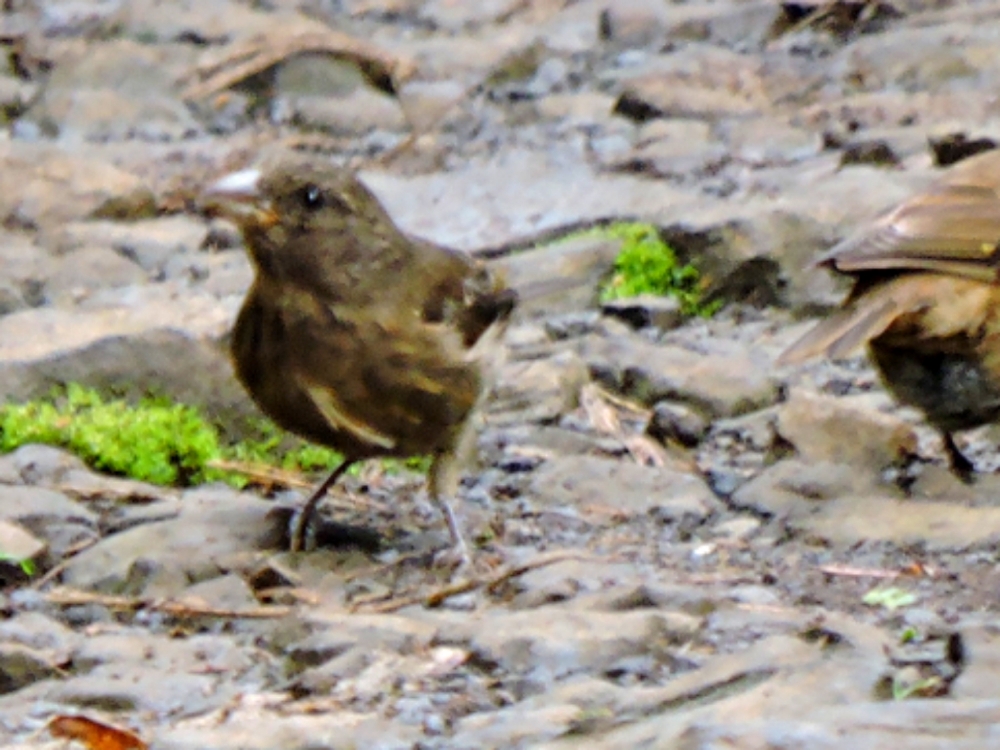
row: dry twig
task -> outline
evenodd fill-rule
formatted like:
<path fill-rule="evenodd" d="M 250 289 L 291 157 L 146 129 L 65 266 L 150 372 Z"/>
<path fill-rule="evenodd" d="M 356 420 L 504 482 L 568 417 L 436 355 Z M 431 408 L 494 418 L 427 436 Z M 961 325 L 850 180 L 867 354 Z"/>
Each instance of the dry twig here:
<path fill-rule="evenodd" d="M 256 619 L 263 619 L 283 617 L 291 613 L 292 608 L 285 606 L 265 606 L 251 609 L 239 610 L 222 609 L 191 601 L 165 601 L 103 594 L 64 587 L 59 587 L 46 594 L 46 602 L 61 606 L 74 606 L 96 604 L 114 611 L 129 612 L 144 610 L 162 613 L 178 617 L 206 617 Z"/>
<path fill-rule="evenodd" d="M 364 612 L 377 613 L 390 613 L 414 605 L 422 605 L 428 607 L 440 606 L 448 598 L 482 588 L 489 592 L 493 592 L 505 583 L 530 571 L 568 560 L 598 559 L 594 556 L 573 550 L 559 550 L 549 553 L 544 553 L 520 565 L 512 566 L 489 576 L 463 580 L 448 584 L 429 593 L 418 593 L 397 597 L 379 602 L 357 602 L 352 608 L 352 612 L 364 608 Z"/>

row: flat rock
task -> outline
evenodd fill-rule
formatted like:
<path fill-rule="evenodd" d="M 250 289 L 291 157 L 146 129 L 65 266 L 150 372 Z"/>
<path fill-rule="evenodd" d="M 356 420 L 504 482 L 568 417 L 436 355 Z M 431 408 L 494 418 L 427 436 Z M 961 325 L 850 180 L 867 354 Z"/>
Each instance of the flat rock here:
<path fill-rule="evenodd" d="M 221 341 L 232 325 L 237 299 L 224 303 L 210 296 L 185 293 L 162 285 L 135 289 L 112 305 L 100 306 L 80 310 L 41 308 L 21 311 L 0 318 L 0 399 L 23 401 L 48 395 L 53 387 L 71 381 L 101 390 L 140 396 L 157 392 L 184 402 L 201 405 L 218 417 L 221 423 L 233 428 L 245 417 L 258 414 L 233 376 L 229 356 Z"/>
<path fill-rule="evenodd" d="M 565 505 L 581 509 L 590 506 L 608 508 L 629 516 L 652 514 L 665 521 L 679 522 L 683 519 L 690 523 L 702 520 L 712 511 L 717 501 L 709 488 L 699 477 L 663 468 L 642 466 L 632 463 L 585 456 L 570 456 L 546 462 L 536 473 L 531 485 L 531 498 L 540 505 Z"/>
<path fill-rule="evenodd" d="M 523 291 L 523 299 L 518 308 L 518 315 L 527 317 L 544 315 L 548 317 L 563 312 L 572 312 L 594 307 L 598 300 L 600 283 L 610 274 L 621 246 L 620 240 L 589 236 L 580 236 L 522 251 L 497 261 L 497 266 L 503 269 L 511 286 Z M 546 294 L 547 287 L 553 290 Z"/>
<path fill-rule="evenodd" d="M 663 641 L 681 642 L 697 633 L 698 623 L 693 617 L 685 620 L 686 632 L 677 632 L 674 620 L 654 611 L 637 611 L 625 613 L 584 613 L 549 607 L 530 611 L 491 617 L 479 622 L 478 617 L 448 633 L 451 642 L 468 640 L 468 648 L 479 658 L 496 664 L 508 674 L 528 675 L 538 685 L 548 684 L 551 680 L 561 680 L 572 674 L 605 669 L 622 659 L 657 651 Z"/>
<path fill-rule="evenodd" d="M 749 115 L 766 108 L 767 97 L 758 64 L 752 57 L 708 45 L 693 44 L 683 47 L 683 53 L 664 54 L 650 59 L 643 65 L 621 74 L 623 93 L 616 106 L 618 111 L 638 119 L 688 117 L 712 119 L 717 117 Z"/>
<path fill-rule="evenodd" d="M 586 364 L 574 351 L 565 351 L 546 358 L 535 360 L 509 362 L 501 369 L 490 405 L 491 424 L 534 422 L 554 422 L 562 415 L 571 411 L 578 405 L 580 389 L 589 382 L 590 377 Z"/>
<path fill-rule="evenodd" d="M 37 563 L 47 547 L 46 543 L 31 533 L 22 525 L 5 520 L 0 520 L 0 548 L 3 552 L 3 558 L 2 563 L 5 565 Z"/>
<path fill-rule="evenodd" d="M 79 142 L 134 138 L 149 140 L 175 140 L 199 133 L 200 127 L 178 95 L 170 73 L 182 48 L 157 47 L 119 38 L 89 45 L 76 56 L 67 56 L 59 61 L 47 81 L 41 96 L 28 111 L 25 119 L 37 122 L 43 131 L 53 132 L 62 142 Z"/>
<path fill-rule="evenodd" d="M 190 583 L 217 577 L 220 573 L 220 558 L 253 549 L 277 549 L 286 531 L 281 519 L 274 517 L 274 505 L 225 489 L 199 489 L 185 493 L 178 518 L 138 526 L 106 538 L 73 558 L 62 576 L 66 583 L 75 587 L 115 592 L 127 587 L 136 595 L 154 591 L 158 595 L 177 594 Z"/>
<path fill-rule="evenodd" d="M 807 463 L 843 463 L 876 475 L 889 466 L 895 465 L 916 454 L 917 438 L 912 426 L 897 416 L 883 413 L 871 408 L 864 397 L 833 397 L 793 390 L 791 397 L 778 409 L 776 427 L 778 434 L 795 448 L 800 458 Z"/>
<path fill-rule="evenodd" d="M 812 514 L 791 517 L 788 523 L 792 528 L 834 544 L 849 546 L 862 542 L 887 542 L 901 546 L 919 544 L 928 550 L 959 550 L 982 546 L 993 546 L 1000 537 L 1000 507 L 967 507 L 945 502 L 909 501 L 890 496 L 867 495 L 843 497 L 816 505 Z"/>
<path fill-rule="evenodd" d="M 123 258 L 137 265 L 154 279 L 162 278 L 167 262 L 174 256 L 198 251 L 205 243 L 209 229 L 204 222 L 189 216 L 170 216 L 128 223 L 104 221 L 73 222 L 59 229 L 51 238 L 52 247 L 58 252 L 65 253 L 81 248 L 100 245 L 110 249 Z"/>
<path fill-rule="evenodd" d="M 859 472 L 848 464 L 823 462 L 806 463 L 795 459 L 781 461 L 763 470 L 740 487 L 732 494 L 731 501 L 735 506 L 782 519 L 791 516 L 805 516 L 817 511 L 820 506 L 845 495 L 874 490 L 882 496 L 902 497 L 902 493 L 887 485 L 880 484 L 876 475 Z"/>
<path fill-rule="evenodd" d="M 95 245 L 81 248 L 52 259 L 48 264 L 43 293 L 47 304 L 70 307 L 85 300 L 99 291 L 142 284 L 150 279 L 150 274 L 133 261 L 115 252 L 112 248 Z"/>
<path fill-rule="evenodd" d="M 404 178 L 384 173 L 365 172 L 362 177 L 385 204 L 394 220 L 411 233 L 450 247 L 471 251 L 508 246 L 558 229 L 592 223 L 602 218 L 629 216 L 641 217 L 662 214 L 664 205 L 678 210 L 691 198 L 675 188 L 629 176 L 598 174 L 577 159 L 559 159 L 557 155 L 545 156 L 535 153 L 513 151 L 490 161 L 467 164 L 453 171 Z"/>
<path fill-rule="evenodd" d="M 581 342 L 581 353 L 598 379 L 611 382 L 628 396 L 650 406 L 665 399 L 680 402 L 716 417 L 734 416 L 761 408 L 775 402 L 778 396 L 778 383 L 762 357 L 758 357 L 750 348 L 737 345 L 721 344 L 715 353 L 702 353 L 674 345 L 654 345 L 636 336 L 589 336 Z"/>
<path fill-rule="evenodd" d="M 84 505 L 73 500 L 64 494 L 43 488 L 0 485 L 0 517 L 20 527 L 41 543 L 52 560 L 59 560 L 70 549 L 94 540 L 97 536 L 98 516 Z M 28 539 L 17 533 L 22 543 L 30 546 Z M 12 528 L 11 545 L 17 541 Z M 4 552 L 14 552 L 4 547 Z"/>
<path fill-rule="evenodd" d="M 50 227 L 69 221 L 97 216 L 147 216 L 153 212 L 153 197 L 147 185 L 139 178 L 101 159 L 84 155 L 73 149 L 63 148 L 47 143 L 29 143 L 0 140 L 0 215 L 9 226 Z"/>

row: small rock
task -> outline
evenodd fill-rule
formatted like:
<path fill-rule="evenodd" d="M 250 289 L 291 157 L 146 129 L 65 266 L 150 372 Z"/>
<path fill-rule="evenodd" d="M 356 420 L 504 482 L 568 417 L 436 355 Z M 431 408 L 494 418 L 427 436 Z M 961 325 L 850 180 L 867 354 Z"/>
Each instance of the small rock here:
<path fill-rule="evenodd" d="M 25 646 L 14 644 L 0 644 L 0 695 L 5 695 L 22 689 L 37 682 L 57 677 L 60 671 L 46 659 L 43 655 Z"/>
<path fill-rule="evenodd" d="M 804 461 L 811 463 L 829 462 L 848 464 L 869 473 L 877 474 L 915 454 L 917 449 L 917 437 L 912 427 L 901 418 L 879 412 L 865 406 L 865 401 L 850 397 L 834 397 L 794 391 L 788 401 L 779 409 L 776 428 L 780 436 L 793 445 Z"/>
<path fill-rule="evenodd" d="M 712 492 L 700 477 L 663 468 L 640 466 L 634 463 L 584 456 L 569 456 L 548 461 L 536 473 L 529 492 L 536 502 L 546 505 L 566 505 L 578 508 L 590 506 L 609 508 L 630 516 L 654 513 L 663 521 L 678 522 L 682 520 L 702 521 L 718 503 Z"/>
<path fill-rule="evenodd" d="M 623 320 L 635 329 L 653 327 L 662 330 L 670 330 L 679 326 L 683 319 L 679 301 L 673 297 L 644 294 L 632 298 L 612 300 L 603 304 L 601 309 L 604 314 Z"/>
<path fill-rule="evenodd" d="M 491 423 L 500 424 L 515 422 L 552 422 L 578 406 L 580 389 L 589 381 L 589 372 L 583 360 L 573 352 L 565 351 L 545 359 L 525 362 L 513 362 L 506 365 L 500 373 L 494 396 L 490 403 Z"/>
<path fill-rule="evenodd" d="M 117 254 L 139 266 L 155 279 L 161 278 L 166 264 L 173 256 L 196 252 L 207 240 L 208 230 L 203 221 L 188 216 L 168 216 L 143 221 L 124 223 L 100 221 L 73 222 L 62 228 L 52 240 L 58 252 L 70 252 L 76 249 L 91 246 L 100 246 L 112 248 Z"/>
<path fill-rule="evenodd" d="M 530 317 L 543 313 L 547 316 L 562 314 L 577 315 L 597 304 L 600 284 L 611 272 L 621 246 L 620 240 L 597 237 L 582 236 L 577 238 L 564 239 L 519 252 L 497 261 L 497 266 L 504 269 L 509 284 L 522 291 L 525 298 L 519 308 L 519 315 Z"/>
<path fill-rule="evenodd" d="M 37 562 L 46 549 L 46 543 L 36 537 L 19 524 L 0 519 L 0 561 L 5 566 L 17 566 L 23 563 Z"/>
<path fill-rule="evenodd" d="M 121 140 L 135 137 L 147 140 L 176 140 L 200 132 L 200 127 L 178 95 L 170 73 L 171 59 L 163 48 L 156 48 L 125 39 L 107 39 L 87 46 L 76 53 L 59 60 L 47 81 L 40 98 L 26 113 L 25 118 L 58 135 L 60 140 L 69 144 L 91 141 Z M 179 51 L 175 48 L 169 51 L 175 55 Z"/>
<path fill-rule="evenodd" d="M 647 434 L 665 443 L 675 441 L 686 447 L 693 447 L 699 443 L 708 431 L 708 422 L 703 416 L 693 409 L 683 404 L 662 401 L 654 405 L 652 414 L 646 429 Z"/>
<path fill-rule="evenodd" d="M 84 156 L 74 150 L 62 148 L 51 143 L 29 143 L 0 140 L 0 218 L 9 226 L 36 228 L 60 226 L 66 222 L 95 216 L 136 218 L 151 215 L 154 209 L 153 195 L 147 185 L 137 177 L 99 158 Z"/>
<path fill-rule="evenodd" d="M 807 463 L 797 460 L 784 460 L 768 468 L 736 489 L 730 499 L 734 506 L 781 519 L 793 515 L 812 512 L 817 504 L 854 492 L 870 491 L 878 478 L 859 471 L 849 465 L 814 461 Z M 893 488 L 881 487 L 882 492 L 893 493 Z"/>
<path fill-rule="evenodd" d="M 70 307 L 87 299 L 100 290 L 141 284 L 149 280 L 148 274 L 137 264 L 104 246 L 84 247 L 57 258 L 49 264 L 48 278 L 44 281 L 44 293 L 48 304 Z"/>
<path fill-rule="evenodd" d="M 610 377 L 609 387 L 621 389 L 630 397 L 647 404 L 667 400 L 685 403 L 698 410 L 717 417 L 733 416 L 753 411 L 775 402 L 778 397 L 778 382 L 763 360 L 745 346 L 720 341 L 719 353 L 704 354 L 679 346 L 650 344 L 638 336 L 614 337 L 591 335 L 581 340 L 580 348 L 583 356 L 595 377 L 603 380 Z"/>

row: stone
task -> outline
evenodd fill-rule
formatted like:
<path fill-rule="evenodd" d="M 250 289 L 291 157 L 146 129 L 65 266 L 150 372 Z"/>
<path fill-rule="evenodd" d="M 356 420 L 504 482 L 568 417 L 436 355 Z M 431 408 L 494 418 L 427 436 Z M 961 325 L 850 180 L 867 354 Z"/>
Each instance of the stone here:
<path fill-rule="evenodd" d="M 792 445 L 805 463 L 843 463 L 876 474 L 888 467 L 899 464 L 916 453 L 917 439 L 913 428 L 901 418 L 867 408 L 863 398 L 840 398 L 793 391 L 791 397 L 778 411 L 776 426 L 778 434 Z"/>
<path fill-rule="evenodd" d="M 683 318 L 679 301 L 673 297 L 645 294 L 634 297 L 614 300 L 603 303 L 601 310 L 604 314 L 620 319 L 637 329 L 652 327 L 663 330 L 670 330 L 680 325 Z"/>
<path fill-rule="evenodd" d="M 575 409 L 579 402 L 580 389 L 589 382 L 589 372 L 583 360 L 573 352 L 565 351 L 547 358 L 506 364 L 500 372 L 489 409 L 492 423 L 500 425 L 513 422 L 555 422 L 561 416 Z"/>
<path fill-rule="evenodd" d="M 109 248 L 124 259 L 130 261 L 142 269 L 154 280 L 162 279 L 166 265 L 172 256 L 197 252 L 207 240 L 208 228 L 202 221 L 186 216 L 168 216 L 131 223 L 99 221 L 73 222 L 60 229 L 52 240 L 58 252 L 65 253 L 81 248 L 100 245 Z"/>
<path fill-rule="evenodd" d="M 663 54 L 651 59 L 644 65 L 621 75 L 622 93 L 616 105 L 616 112 L 640 122 L 655 118 L 687 118 L 710 119 L 721 117 L 746 116 L 765 108 L 767 99 L 758 64 L 749 57 L 708 45 L 691 44 L 685 47 L 683 53 Z"/>
<path fill-rule="evenodd" d="M 44 656 L 25 646 L 6 644 L 0 644 L 0 695 L 17 691 L 35 683 L 53 678 L 58 675 L 58 669 L 47 661 Z"/>
<path fill-rule="evenodd" d="M 473 251 L 524 245 L 529 238 L 538 238 L 563 227 L 571 227 L 602 217 L 627 215 L 640 217 L 656 215 L 666 206 L 679 212 L 692 198 L 669 185 L 653 183 L 632 176 L 599 174 L 575 158 L 571 162 L 560 161 L 555 154 L 545 157 L 526 151 L 513 151 L 498 159 L 469 162 L 451 171 L 408 177 L 399 177 L 383 173 L 363 172 L 361 176 L 384 203 L 395 221 L 407 231 L 447 246 Z"/>
<path fill-rule="evenodd" d="M 30 144 L 0 140 L 0 216 L 7 225 L 33 228 L 54 226 L 70 220 L 103 215 L 126 216 L 146 216 L 152 211 L 153 197 L 148 187 L 137 177 L 98 158 L 83 156 L 71 150 L 49 144 Z"/>
<path fill-rule="evenodd" d="M 651 417 L 646 429 L 647 434 L 663 442 L 675 441 L 687 447 L 692 447 L 698 444 L 708 431 L 708 423 L 704 416 L 688 406 L 667 401 L 661 401 L 654 405 Z"/>
<path fill-rule="evenodd" d="M 716 503 L 714 495 L 699 477 L 663 468 L 639 466 L 633 463 L 583 456 L 570 456 L 546 462 L 535 474 L 530 491 L 535 502 L 542 505 L 567 505 L 580 508 L 589 506 L 610 507 L 627 516 L 652 514 L 665 522 L 699 522 L 705 519 Z"/>
<path fill-rule="evenodd" d="M 43 289 L 46 302 L 55 306 L 71 307 L 86 300 L 101 290 L 142 284 L 150 278 L 146 271 L 132 261 L 118 254 L 110 248 L 102 246 L 88 246 L 59 257 L 50 262 Z"/>
<path fill-rule="evenodd" d="M 67 585 L 107 592 L 118 591 L 127 585 L 134 595 L 142 595 L 147 588 L 161 596 L 178 593 L 192 583 L 218 577 L 221 557 L 249 549 L 274 549 L 281 545 L 282 537 L 286 532 L 270 504 L 223 489 L 199 489 L 186 492 L 177 518 L 135 527 L 106 538 L 73 558 L 62 576 Z"/>
<path fill-rule="evenodd" d="M 58 61 L 39 98 L 27 112 L 26 118 L 67 143 L 138 138 L 146 140 L 175 140 L 194 135 L 200 131 L 199 126 L 176 92 L 170 72 L 177 51 L 140 44 L 131 40 L 119 39 L 89 45 L 77 55 L 69 55 Z"/>
<path fill-rule="evenodd" d="M 581 353 L 595 377 L 641 403 L 654 404 L 662 400 L 676 401 L 716 417 L 734 416 L 762 408 L 777 400 L 778 392 L 777 382 L 762 360 L 748 349 L 737 345 L 725 345 L 724 353 L 700 354 L 679 346 L 654 345 L 634 336 L 613 337 L 592 335 L 581 340 Z"/>
<path fill-rule="evenodd" d="M 219 340 L 228 333 L 239 299 L 223 304 L 208 295 L 184 294 L 182 304 L 178 304 L 178 291 L 164 284 L 140 289 L 131 289 L 104 305 L 98 296 L 91 300 L 93 308 L 83 310 L 39 309 L 25 310 L 0 318 L 0 400 L 24 401 L 48 395 L 54 386 L 71 381 L 106 392 L 140 396 L 153 392 L 203 407 L 228 429 L 237 430 L 259 414 L 233 376 L 229 355 Z"/>
<path fill-rule="evenodd" d="M 21 525 L 5 520 L 0 520 L 0 549 L 2 556 L 0 560 L 4 567 L 20 566 L 26 564 L 37 563 L 45 551 L 47 546 L 45 542 L 38 538 Z"/>
<path fill-rule="evenodd" d="M 520 251 L 497 261 L 498 267 L 503 269 L 511 286 L 523 290 L 523 303 L 519 305 L 518 315 L 529 318 L 541 315 L 548 319 L 561 312 L 575 312 L 596 306 L 601 282 L 609 276 L 621 247 L 620 240 L 589 236 L 566 239 Z"/>

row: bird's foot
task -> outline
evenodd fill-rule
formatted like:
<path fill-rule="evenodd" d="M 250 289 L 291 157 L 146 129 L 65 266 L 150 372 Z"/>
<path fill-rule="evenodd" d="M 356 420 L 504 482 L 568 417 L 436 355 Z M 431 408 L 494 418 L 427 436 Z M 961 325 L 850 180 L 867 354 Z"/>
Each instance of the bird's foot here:
<path fill-rule="evenodd" d="M 307 551 L 315 548 L 315 530 L 313 522 L 317 505 L 329 489 L 347 470 L 356 460 L 347 458 L 343 460 L 315 490 L 307 500 L 299 512 L 295 513 L 290 522 L 290 552 L 296 552 Z"/>
<path fill-rule="evenodd" d="M 451 539 L 451 546 L 435 555 L 434 562 L 435 567 L 453 568 L 453 575 L 464 572 L 472 568 L 472 558 L 460 528 L 454 512 L 449 502 L 443 498 L 439 498 L 437 502 L 447 523 Z"/>
<path fill-rule="evenodd" d="M 473 566 L 472 558 L 464 541 L 457 545 L 453 544 L 447 548 L 441 550 L 434 555 L 433 564 L 434 568 L 441 568 L 451 571 L 452 576 L 457 576 L 465 573 L 471 570 Z"/>
<path fill-rule="evenodd" d="M 961 481 L 966 484 L 972 484 L 975 480 L 975 469 L 974 465 L 960 450 L 955 443 L 952 434 L 945 431 L 942 435 L 950 469 L 955 476 Z"/>
<path fill-rule="evenodd" d="M 289 522 L 289 551 L 294 552 L 312 551 L 316 545 L 316 532 L 313 520 L 315 514 L 312 507 L 307 505 L 294 512 Z"/>

